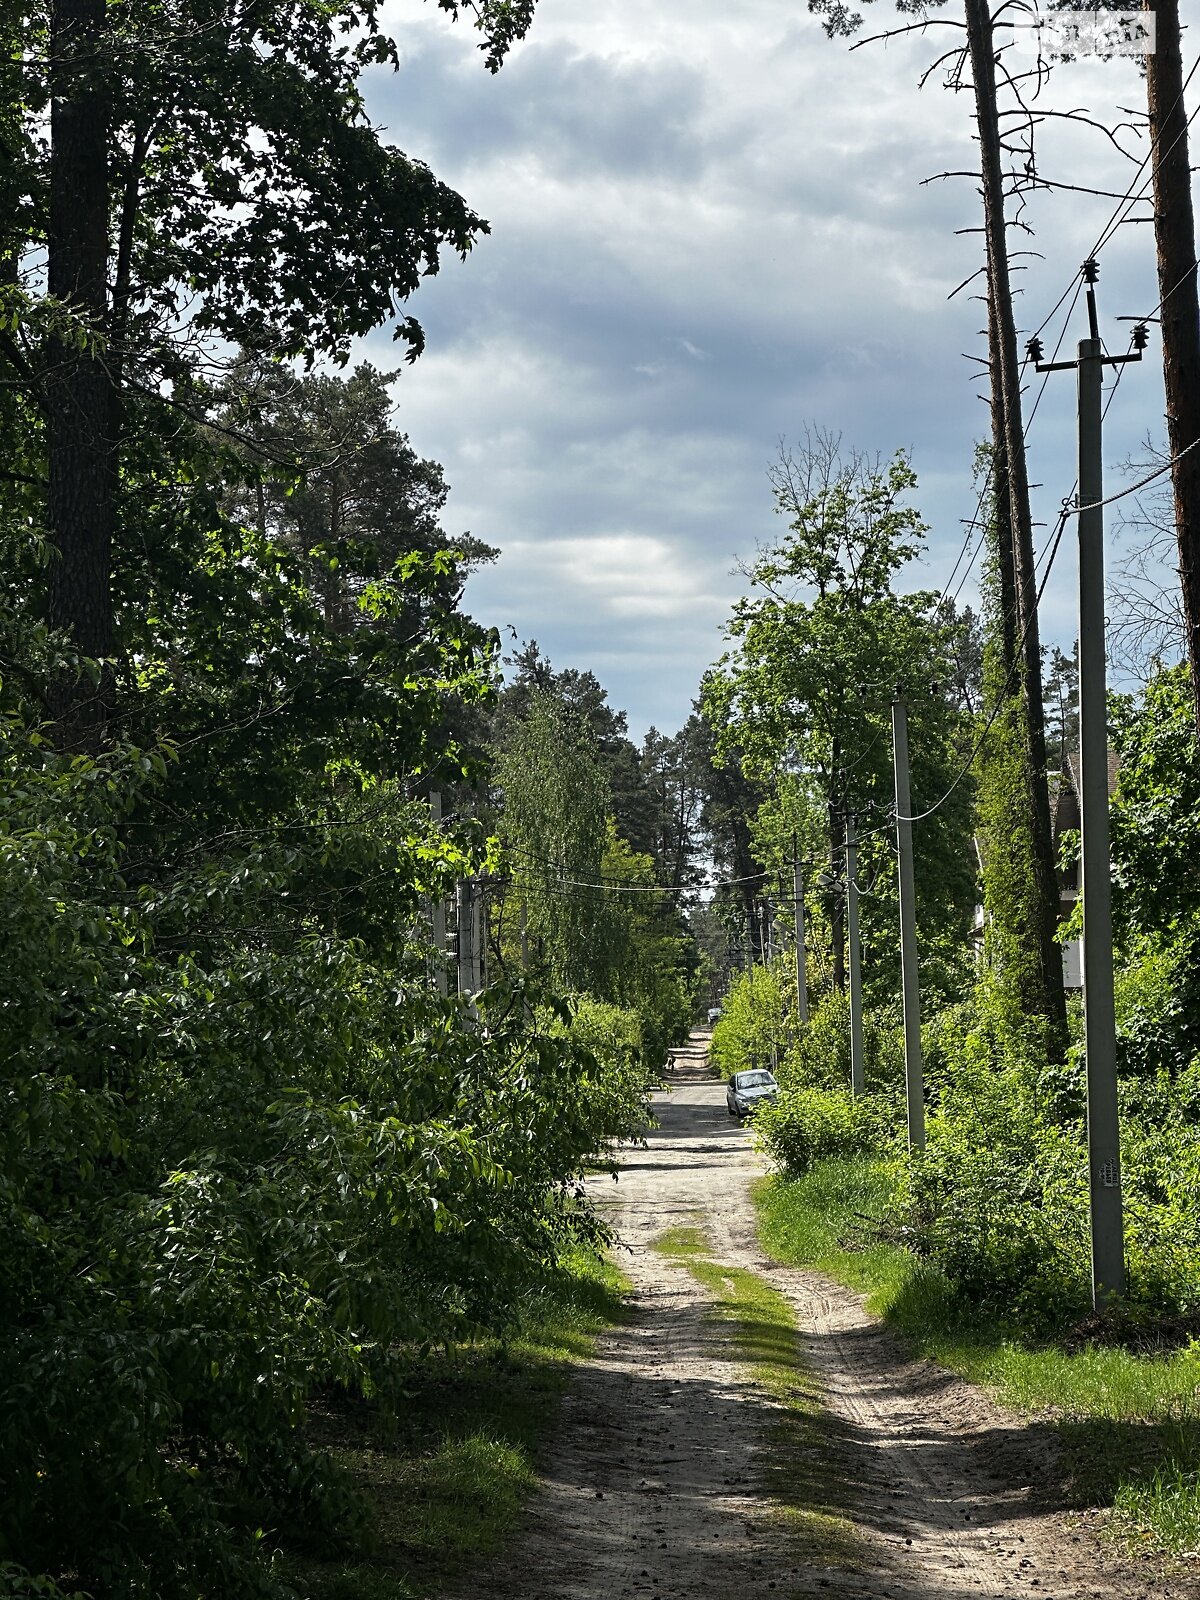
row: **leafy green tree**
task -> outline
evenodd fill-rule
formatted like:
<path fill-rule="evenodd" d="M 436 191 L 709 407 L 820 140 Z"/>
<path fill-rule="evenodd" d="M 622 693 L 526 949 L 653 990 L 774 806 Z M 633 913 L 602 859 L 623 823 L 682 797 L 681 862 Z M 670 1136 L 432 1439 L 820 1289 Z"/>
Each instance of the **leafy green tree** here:
<path fill-rule="evenodd" d="M 648 730 L 640 753 L 641 768 L 656 806 L 658 816 L 654 851 L 663 883 L 679 891 L 701 880 L 698 858 L 703 847 L 704 808 L 712 771 L 700 718 L 694 713 L 677 734 L 668 738 L 653 727 Z"/>
<path fill-rule="evenodd" d="M 757 847 L 779 873 L 791 870 L 791 835 L 809 849 L 821 833 L 831 891 L 827 904 L 835 985 L 841 981 L 844 816 L 847 808 L 857 814 L 862 882 L 879 890 L 878 915 L 864 917 L 864 936 L 873 939 L 872 970 L 890 982 L 895 938 L 890 932 L 891 853 L 886 841 L 892 785 L 888 707 L 896 686 L 908 702 L 913 806 L 932 813 L 915 828 L 919 930 L 928 951 L 948 939 L 961 946 L 974 896 L 968 784 L 954 781 L 961 768 L 963 724 L 946 691 L 952 668 L 953 632 L 939 620 L 933 595 L 895 593 L 894 579 L 919 549 L 925 525 L 908 499 L 916 478 L 902 453 L 885 465 L 854 454 L 843 459 L 839 439 L 817 433 L 796 453 L 784 451 L 772 476 L 777 508 L 789 521 L 789 532 L 749 569 L 753 592 L 736 606 L 726 632 L 736 648 L 706 677 L 702 699 L 708 719 L 719 729 L 718 753 L 740 749 L 741 767 L 771 789 L 773 818 Z"/>
<path fill-rule="evenodd" d="M 637 1014 L 642 1020 L 642 1047 L 647 1067 L 660 1068 L 668 1048 L 686 1039 L 695 1004 L 699 959 L 697 947 L 682 917 L 677 895 L 660 887 L 654 857 L 634 851 L 611 822 L 603 864 L 607 896 L 606 912 L 614 951 L 607 995 Z"/>
<path fill-rule="evenodd" d="M 541 689 L 529 693 L 521 718 L 511 723 L 495 762 L 495 780 L 502 794 L 501 837 L 512 859 L 512 890 L 524 908 L 526 937 L 538 966 L 561 991 L 590 993 L 605 999 L 613 954 L 612 930 L 602 883 L 611 796 L 591 731 L 579 713 L 555 694 Z"/>
<path fill-rule="evenodd" d="M 502 695 L 495 715 L 493 741 L 503 745 L 510 724 L 525 717 L 530 700 L 545 692 L 556 697 L 588 728 L 610 789 L 612 810 L 620 832 L 639 852 L 655 849 L 658 804 L 643 768 L 639 750 L 629 737 L 626 713 L 609 705 L 607 692 L 591 671 L 570 668 L 555 672 L 548 658 L 543 656 L 535 640 L 522 645 L 507 662 L 515 670 Z"/>
<path fill-rule="evenodd" d="M 244 358 L 228 376 L 225 387 L 230 399 L 221 419 L 249 442 L 244 451 L 248 482 L 233 492 L 227 506 L 236 519 L 307 557 L 310 584 L 321 597 L 326 626 L 346 628 L 362 620 L 356 603 L 365 583 L 386 580 L 400 559 L 417 553 L 431 558 L 446 551 L 455 559 L 439 572 L 438 599 L 456 605 L 467 571 L 497 553 L 469 535 L 450 536 L 440 523 L 449 492 L 439 463 L 420 459 L 392 422 L 391 374 L 362 363 L 350 376 L 298 374 L 277 362 Z M 397 624 L 408 633 L 421 619 L 406 613 Z"/>
<path fill-rule="evenodd" d="M 368 65 L 399 61 L 397 44 L 382 31 L 376 0 L 353 0 L 319 8 L 280 0 L 254 6 L 195 0 L 176 6 L 49 0 L 23 10 L 22 119 L 6 180 L 22 234 L 6 244 L 7 260 L 30 248 L 46 250 L 48 296 L 68 320 L 43 333 L 34 317 L 0 347 L 12 380 L 30 391 L 45 425 L 46 526 L 57 555 L 48 572 L 48 616 L 84 657 L 112 660 L 120 651 L 109 590 L 121 503 L 116 494 L 131 408 L 148 396 L 195 416 L 207 407 L 191 358 L 199 344 L 231 343 L 272 355 L 345 357 L 352 339 L 390 320 L 447 248 L 464 255 L 487 225 L 421 163 L 383 141 L 365 113 L 359 79 Z M 106 736 L 115 690 L 111 671 L 94 686 L 76 669 L 52 686 L 62 737 L 91 749 Z M 534 1 L 485 0 L 472 8 L 493 71 L 531 22 Z M 395 334 L 414 356 L 423 345 L 419 323 L 405 315 Z M 49 143 L 35 137 L 49 107 Z"/>

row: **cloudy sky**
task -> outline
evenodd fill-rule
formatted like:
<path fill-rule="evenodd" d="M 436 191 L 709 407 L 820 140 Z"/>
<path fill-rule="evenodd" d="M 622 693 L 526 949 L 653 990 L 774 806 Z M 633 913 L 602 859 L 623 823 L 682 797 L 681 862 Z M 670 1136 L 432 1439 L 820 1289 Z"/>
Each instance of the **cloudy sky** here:
<path fill-rule="evenodd" d="M 980 262 L 977 191 L 969 180 L 921 181 L 973 163 L 969 96 L 916 82 L 925 66 L 960 37 L 950 30 L 853 51 L 827 40 L 800 0 L 540 0 L 534 29 L 495 78 L 485 72 L 473 32 L 416 0 L 393 0 L 387 20 L 403 47 L 402 70 L 371 75 L 369 109 L 389 138 L 458 189 L 493 228 L 465 264 L 450 260 L 409 305 L 427 329 L 428 352 L 396 382 L 397 420 L 420 452 L 442 461 L 453 489 L 447 522 L 501 548 L 500 562 L 471 581 L 467 603 L 480 620 L 538 640 L 555 665 L 594 669 L 638 735 L 651 723 L 671 732 L 686 718 L 702 671 L 722 651 L 721 626 L 743 584 L 735 564 L 778 533 L 765 471 L 779 444 L 814 423 L 869 451 L 911 450 L 930 533 L 928 554 L 911 587 L 943 587 L 976 504 L 970 462 L 989 421 L 967 353 L 981 355 L 982 306 L 967 293 L 946 297 Z M 1061 191 L 1034 203 L 1019 318 L 1030 331 L 1051 310 L 1113 210 L 1114 202 Z M 1031 478 L 1043 484 L 1034 515 L 1052 520 L 1074 477 L 1074 383 L 1069 373 L 1053 378 L 1030 434 Z M 1150 228 L 1126 226 L 1102 255 L 1101 315 L 1149 312 L 1157 301 Z M 1043 101 L 1052 108 L 1084 105 L 1106 117 L 1145 98 L 1133 63 L 1090 61 L 1059 70 Z M 1064 182 L 1124 190 L 1133 175 L 1099 136 L 1052 128 L 1042 144 L 1041 171 Z M 1106 454 L 1115 469 L 1148 431 L 1161 434 L 1161 375 L 1156 358 L 1127 376 L 1109 418 Z M 1066 641 L 1073 633 L 1074 554 L 1065 547 L 1044 600 L 1047 633 Z M 363 347 L 379 365 L 399 364 L 384 332 Z M 1109 344 L 1125 349 L 1128 328 L 1108 320 Z M 1078 307 L 1063 354 L 1087 331 Z M 895 12 L 880 4 L 872 21 L 884 27 Z"/>

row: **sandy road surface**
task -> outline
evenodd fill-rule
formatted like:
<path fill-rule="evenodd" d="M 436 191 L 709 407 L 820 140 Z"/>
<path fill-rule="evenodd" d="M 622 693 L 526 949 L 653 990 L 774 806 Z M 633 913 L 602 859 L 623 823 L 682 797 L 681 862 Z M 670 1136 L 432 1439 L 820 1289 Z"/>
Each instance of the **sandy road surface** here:
<path fill-rule="evenodd" d="M 621 1600 L 634 1596 L 697 1600 L 814 1596 L 924 1600 L 1023 1595 L 1079 1600 L 1184 1600 L 1197 1590 L 1103 1555 L 1086 1529 L 1074 1526 L 1055 1504 L 1052 1445 L 1045 1431 L 997 1408 L 977 1390 L 932 1365 L 907 1360 L 852 1294 L 816 1275 L 769 1264 L 756 1245 L 748 1185 L 761 1169 L 748 1134 L 727 1117 L 723 1087 L 704 1069 L 704 1039 L 697 1036 L 679 1064 L 670 1093 L 655 1098 L 660 1124 L 644 1149 L 627 1151 L 619 1182 L 594 1180 L 628 1250 L 621 1259 L 635 1286 L 630 1319 L 603 1338 L 595 1360 L 577 1373 L 543 1469 L 543 1483 L 504 1557 L 462 1590 L 461 1600 Z M 706 1318 L 708 1295 L 686 1271 L 649 1247 L 668 1227 L 699 1227 L 710 1237 L 713 1259 L 759 1272 L 791 1299 L 799 1317 L 804 1358 L 819 1379 L 828 1411 L 829 1467 L 858 1536 L 856 1559 L 810 1555 L 767 1496 L 761 1480 L 776 1410 L 735 1359 L 725 1330 Z"/>

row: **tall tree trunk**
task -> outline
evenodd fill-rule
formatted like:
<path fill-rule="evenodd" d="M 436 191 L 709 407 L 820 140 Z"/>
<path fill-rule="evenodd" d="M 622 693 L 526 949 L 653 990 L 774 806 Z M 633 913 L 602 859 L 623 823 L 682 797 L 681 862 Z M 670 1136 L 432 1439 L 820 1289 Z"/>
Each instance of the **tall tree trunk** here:
<path fill-rule="evenodd" d="M 1019 693 L 1016 565 L 1012 533 L 1011 502 L 1007 456 L 1008 447 L 1002 395 L 999 382 L 1001 365 L 999 336 L 993 298 L 988 294 L 989 361 L 991 376 L 992 466 L 992 510 L 996 545 L 999 615 L 999 641 L 1007 696 Z"/>
<path fill-rule="evenodd" d="M 49 574 L 48 620 L 65 631 L 84 658 L 111 660 L 114 648 L 110 571 L 114 495 L 112 474 L 113 388 L 103 349 L 91 344 L 84 349 L 57 337 L 48 342 L 44 389 L 48 414 L 49 530 L 58 554 Z M 101 57 L 106 0 L 54 0 L 51 16 L 52 103 L 48 261 L 48 289 L 101 338 L 105 327 L 108 245 L 108 126 Z M 69 672 L 51 687 L 60 742 L 68 749 L 97 750 L 105 743 L 112 693 L 111 670 L 104 670 L 96 684 L 87 674 Z"/>
<path fill-rule="evenodd" d="M 1022 696 L 1038 925 L 1027 932 L 1036 945 L 1048 1046 L 1052 1059 L 1062 1059 L 1067 1044 L 1066 1013 L 1060 950 L 1056 940 L 1059 903 L 1049 804 L 1036 587 L 1015 325 L 1013 312 L 1005 215 L 992 22 L 988 0 L 965 0 L 965 15 L 975 91 L 980 150 L 990 309 L 994 324 L 993 408 L 998 406 L 1003 422 L 1017 622 L 1021 631 L 1016 642 L 1022 665 Z"/>
<path fill-rule="evenodd" d="M 1197 289 L 1196 242 L 1192 196 L 1187 116 L 1184 101 L 1178 0 L 1158 0 L 1150 7 L 1156 15 L 1156 49 L 1146 56 L 1148 109 L 1153 150 L 1152 175 L 1166 406 L 1167 434 L 1170 454 L 1173 459 L 1200 438 L 1200 307 Z M 1200 728 L 1200 446 L 1176 460 L 1171 473 L 1188 655 L 1196 720 Z"/>

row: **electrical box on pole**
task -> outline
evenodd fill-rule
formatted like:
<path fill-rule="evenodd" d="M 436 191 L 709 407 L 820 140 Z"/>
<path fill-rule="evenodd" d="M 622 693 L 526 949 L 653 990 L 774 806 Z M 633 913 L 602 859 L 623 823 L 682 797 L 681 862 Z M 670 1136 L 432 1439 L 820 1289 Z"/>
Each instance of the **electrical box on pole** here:
<path fill-rule="evenodd" d="M 922 1051 L 920 1025 L 919 973 L 916 940 L 916 919 L 906 706 L 898 692 L 892 703 L 897 838 L 900 935 L 908 1140 L 910 1149 L 924 1149 L 926 1141 Z"/>
<path fill-rule="evenodd" d="M 1103 527 L 1102 384 L 1104 367 L 1139 360 L 1147 338 L 1143 324 L 1134 328 L 1132 352 L 1122 357 L 1105 356 L 1099 335 L 1095 291 L 1098 268 L 1094 260 L 1083 264 L 1091 338 L 1079 341 L 1077 362 L 1042 363 L 1040 342 L 1031 339 L 1028 350 L 1039 371 L 1078 369 L 1078 462 L 1080 781 L 1083 923 L 1083 983 L 1093 1300 L 1101 1310 L 1125 1292 L 1123 1213 L 1117 1085 L 1109 835 L 1108 756 Z"/>

